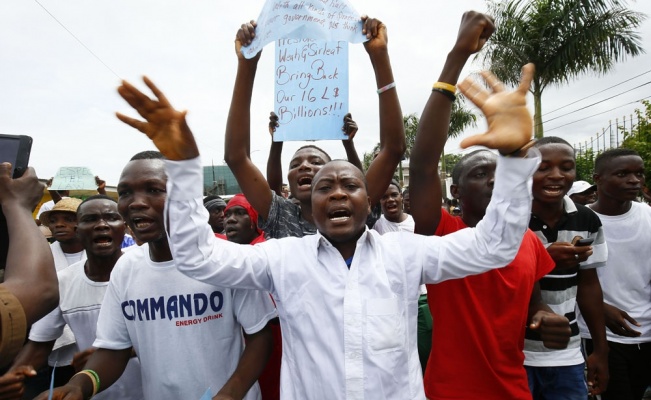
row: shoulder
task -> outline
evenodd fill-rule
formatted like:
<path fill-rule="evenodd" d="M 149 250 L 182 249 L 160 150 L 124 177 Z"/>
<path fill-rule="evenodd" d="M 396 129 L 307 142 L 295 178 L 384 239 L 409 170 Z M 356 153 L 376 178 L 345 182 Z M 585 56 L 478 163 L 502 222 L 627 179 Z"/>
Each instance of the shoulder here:
<path fill-rule="evenodd" d="M 562 230 L 566 230 L 596 232 L 601 228 L 602 224 L 598 215 L 588 207 L 578 204 L 574 204 L 576 212 L 568 214 L 568 220 Z"/>
<path fill-rule="evenodd" d="M 467 227 L 463 221 L 460 216 L 453 216 L 443 209 L 441 211 L 441 216 L 439 224 L 435 233 L 435 235 L 440 236 L 444 236 L 451 233 L 455 232 L 466 227 Z"/>
<path fill-rule="evenodd" d="M 641 202 L 633 202 L 632 205 L 632 209 L 642 214 L 646 214 L 647 216 L 651 216 L 651 205 Z"/>
<path fill-rule="evenodd" d="M 136 245 L 130 247 L 128 251 L 123 251 L 123 255 L 119 258 L 114 267 L 111 274 L 111 281 L 129 274 L 133 269 L 144 267 L 145 257 L 148 253 L 148 245 L 144 243 L 141 247 Z"/>
<path fill-rule="evenodd" d="M 79 275 L 84 273 L 84 267 L 86 260 L 81 260 L 70 265 L 56 272 L 60 283 L 63 281 L 75 278 Z"/>

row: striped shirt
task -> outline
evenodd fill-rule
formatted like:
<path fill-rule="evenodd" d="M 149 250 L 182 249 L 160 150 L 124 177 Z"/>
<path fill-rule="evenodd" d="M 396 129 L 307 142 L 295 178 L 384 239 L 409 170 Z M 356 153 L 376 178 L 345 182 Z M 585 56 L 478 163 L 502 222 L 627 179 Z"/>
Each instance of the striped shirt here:
<path fill-rule="evenodd" d="M 555 270 L 540 280 L 542 299 L 555 313 L 566 316 L 570 322 L 572 333 L 567 349 L 559 350 L 550 349 L 545 347 L 538 333 L 527 329 L 525 337 L 525 365 L 543 367 L 576 365 L 585 362 L 580 350 L 580 342 L 579 329 L 575 313 L 578 278 L 579 269 L 591 269 L 604 266 L 607 259 L 607 248 L 601 222 L 596 214 L 585 206 L 576 204 L 566 195 L 564 201 L 564 211 L 556 227 L 551 227 L 532 213 L 529 228 L 534 231 L 546 247 L 555 242 L 571 242 L 576 235 L 585 238 L 594 238 L 593 246 L 593 254 L 585 261 L 579 264 L 576 268 L 559 271 Z"/>

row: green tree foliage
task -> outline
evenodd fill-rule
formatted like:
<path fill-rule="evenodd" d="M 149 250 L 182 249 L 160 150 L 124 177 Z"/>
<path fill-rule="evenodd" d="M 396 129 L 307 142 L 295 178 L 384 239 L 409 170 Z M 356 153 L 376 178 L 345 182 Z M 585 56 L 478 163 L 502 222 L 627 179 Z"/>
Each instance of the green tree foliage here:
<path fill-rule="evenodd" d="M 588 182 L 593 183 L 594 161 L 597 155 L 592 149 L 588 149 L 576 154 L 576 180 L 583 180 Z"/>
<path fill-rule="evenodd" d="M 534 62 L 536 69 L 531 88 L 534 98 L 534 108 L 535 137 L 539 138 L 543 136 L 541 109 L 542 92 L 550 85 L 562 85 L 585 73 L 603 74 L 609 71 L 615 62 L 622 60 L 627 56 L 636 56 L 644 52 L 639 34 L 635 30 L 647 16 L 625 8 L 625 0 L 513 0 L 501 1 L 493 0 L 489 5 L 489 14 L 495 17 L 496 31 L 488 42 L 483 55 L 483 61 L 498 78 L 507 84 L 518 85 L 521 67 L 526 63 Z"/>
<path fill-rule="evenodd" d="M 632 130 L 624 132 L 624 138 L 621 147 L 636 150 L 644 160 L 645 168 L 646 187 L 651 189 L 651 102 L 647 100 L 642 100 L 644 110 L 636 109 L 635 111 L 638 121 L 637 125 Z"/>
<path fill-rule="evenodd" d="M 452 105 L 450 121 L 450 127 L 448 133 L 449 138 L 454 138 L 460 135 L 466 128 L 476 126 L 476 121 L 477 117 L 470 109 L 465 106 L 465 99 L 462 95 L 458 94 L 457 99 Z M 414 113 L 403 116 L 403 122 L 405 127 L 406 145 L 405 158 L 409 158 L 410 154 L 415 142 L 415 138 L 419 123 L 419 117 Z M 378 142 L 374 147 L 372 151 L 364 154 L 362 162 L 365 170 L 367 170 L 370 164 L 380 147 Z M 397 171 L 397 180 L 402 181 L 401 171 Z"/>
<path fill-rule="evenodd" d="M 462 156 L 461 154 L 445 154 L 443 158 L 442 168 L 441 175 L 446 177 L 451 175 L 456 163 L 458 163 Z"/>

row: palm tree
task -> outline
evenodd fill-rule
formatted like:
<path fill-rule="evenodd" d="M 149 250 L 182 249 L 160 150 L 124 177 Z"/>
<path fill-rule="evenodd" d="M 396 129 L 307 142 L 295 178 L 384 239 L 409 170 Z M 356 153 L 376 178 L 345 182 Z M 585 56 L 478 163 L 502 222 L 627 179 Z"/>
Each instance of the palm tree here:
<path fill-rule="evenodd" d="M 457 94 L 457 99 L 452 105 L 450 124 L 448 135 L 451 139 L 460 135 L 467 127 L 476 126 L 476 115 L 469 109 L 464 106 L 465 102 L 465 98 L 461 94 Z M 415 141 L 416 133 L 418 129 L 419 121 L 419 117 L 414 113 L 403 116 L 403 121 L 405 128 L 406 145 L 405 158 L 409 158 Z M 365 153 L 363 159 L 363 165 L 366 170 L 370 164 L 376 152 L 379 151 L 379 144 L 378 142 L 371 152 Z M 398 181 L 403 185 L 402 161 L 398 167 Z"/>
<path fill-rule="evenodd" d="M 627 9 L 621 0 L 508 0 L 489 3 L 489 14 L 495 17 L 496 30 L 487 44 L 483 56 L 483 61 L 498 78 L 504 82 L 515 85 L 519 82 L 520 70 L 525 63 L 534 62 L 536 69 L 531 88 L 534 98 L 535 112 L 534 116 L 535 134 L 537 138 L 544 136 L 541 113 L 541 97 L 544 89 L 550 85 L 561 85 L 587 72 L 603 74 L 609 71 L 615 62 L 644 52 L 639 34 L 635 30 L 647 16 Z"/>

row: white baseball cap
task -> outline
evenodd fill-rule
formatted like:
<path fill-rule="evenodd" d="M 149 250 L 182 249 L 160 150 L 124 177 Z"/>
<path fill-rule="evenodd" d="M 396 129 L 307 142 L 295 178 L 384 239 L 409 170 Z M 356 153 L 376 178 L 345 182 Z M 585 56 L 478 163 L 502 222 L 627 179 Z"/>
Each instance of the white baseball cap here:
<path fill-rule="evenodd" d="M 573 194 L 577 194 L 582 193 L 588 190 L 595 189 L 596 189 L 596 186 L 589 183 L 585 181 L 575 181 L 572 186 L 570 190 L 568 191 L 567 195 L 570 196 Z"/>

